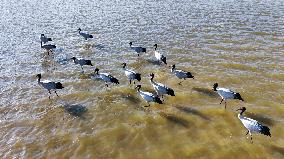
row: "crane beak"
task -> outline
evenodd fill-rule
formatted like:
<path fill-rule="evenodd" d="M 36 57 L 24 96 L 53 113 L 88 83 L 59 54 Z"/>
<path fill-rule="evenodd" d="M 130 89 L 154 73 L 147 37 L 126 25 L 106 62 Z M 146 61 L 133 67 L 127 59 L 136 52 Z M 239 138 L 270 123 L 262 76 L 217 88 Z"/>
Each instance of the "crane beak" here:
<path fill-rule="evenodd" d="M 237 111 L 242 110 L 240 107 L 239 109 L 235 110 Z"/>

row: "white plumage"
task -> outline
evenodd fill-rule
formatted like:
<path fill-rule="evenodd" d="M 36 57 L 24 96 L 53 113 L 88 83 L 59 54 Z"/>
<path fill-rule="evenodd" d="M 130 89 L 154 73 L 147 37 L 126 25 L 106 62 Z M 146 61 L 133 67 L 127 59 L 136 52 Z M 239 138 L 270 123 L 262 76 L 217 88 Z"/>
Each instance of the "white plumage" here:
<path fill-rule="evenodd" d="M 162 61 L 163 63 L 167 65 L 166 58 L 163 54 L 157 51 L 157 44 L 154 45 L 155 49 L 154 47 L 155 51 L 154 52 L 155 57 L 158 61 L 158 62 Z"/>
<path fill-rule="evenodd" d="M 83 38 L 84 37 L 85 40 L 89 39 L 87 38 L 92 38 L 94 37 L 90 34 L 85 33 L 81 32 L 81 28 L 79 28 L 78 30 L 79 32 L 79 36 L 80 34 Z"/>
<path fill-rule="evenodd" d="M 60 82 L 54 82 L 47 80 L 41 81 L 41 74 L 39 74 L 37 75 L 38 79 L 38 84 L 42 86 L 44 88 L 48 90 L 49 94 L 51 94 L 50 90 L 51 92 L 51 90 L 55 90 L 56 95 L 58 96 L 57 91 L 56 93 L 56 89 L 62 89 L 64 88 Z M 49 98 L 50 100 L 50 95 Z"/>
<path fill-rule="evenodd" d="M 119 83 L 118 79 L 117 79 L 111 75 L 107 73 L 99 73 L 99 69 L 97 67 L 95 70 L 95 78 L 98 78 L 104 81 L 106 86 L 108 87 L 108 83 L 110 83 L 119 84 Z"/>
<path fill-rule="evenodd" d="M 146 48 L 140 47 L 131 46 L 134 44 L 132 42 L 128 43 L 130 44 L 130 48 L 135 51 L 138 55 L 139 57 L 140 55 L 140 53 L 145 52 L 146 52 Z"/>
<path fill-rule="evenodd" d="M 229 89 L 225 88 L 218 88 L 218 83 L 215 83 L 213 86 L 213 90 L 216 91 L 217 91 L 217 92 L 222 98 L 222 99 L 220 103 L 221 104 L 224 100 L 225 102 L 225 110 L 226 108 L 226 100 L 229 99 L 238 99 L 244 101 L 239 93 L 237 93 Z"/>
<path fill-rule="evenodd" d="M 136 79 L 136 80 L 140 81 L 141 79 L 141 74 L 137 73 L 132 70 L 126 69 L 126 63 L 123 63 L 123 67 L 125 74 L 129 80 L 129 81 L 131 85 L 131 81 Z M 135 85 L 135 82 L 134 83 Z"/>
<path fill-rule="evenodd" d="M 73 60 L 75 64 L 79 64 L 80 65 L 82 70 L 83 70 L 83 65 L 88 65 L 93 66 L 91 62 L 91 60 L 86 60 L 82 58 L 80 58 L 72 57 L 71 59 Z"/>
<path fill-rule="evenodd" d="M 246 117 L 245 117 L 241 114 L 247 109 L 244 107 L 241 108 L 236 111 L 241 110 L 241 111 L 238 115 L 238 117 L 244 126 L 248 131 L 247 130 L 246 136 L 249 133 L 251 137 L 251 141 L 252 139 L 252 132 L 255 132 L 263 134 L 271 137 L 270 130 L 267 126 L 264 126 L 257 121 L 253 119 Z"/>
<path fill-rule="evenodd" d="M 154 77 L 154 76 L 153 72 L 151 75 L 150 73 L 151 80 L 150 78 L 150 82 L 153 87 L 157 93 L 158 96 L 162 96 L 163 98 L 163 94 L 167 94 L 173 96 L 175 96 L 174 91 L 174 90 L 166 86 L 161 83 L 160 83 L 153 81 Z"/>
<path fill-rule="evenodd" d="M 137 91 L 141 97 L 146 101 L 148 105 L 144 107 L 148 107 L 150 106 L 149 102 L 154 102 L 159 104 L 163 104 L 159 97 L 149 92 L 145 92 L 140 90 L 141 86 L 142 85 L 138 85 L 135 87 L 139 89 Z"/>
<path fill-rule="evenodd" d="M 176 65 L 172 65 L 171 71 L 174 75 L 180 79 L 182 79 L 186 80 L 186 78 L 193 78 L 194 80 L 194 76 L 189 72 L 182 70 L 177 70 L 175 66 Z M 178 83 L 180 84 L 181 86 L 182 81 Z"/>
<path fill-rule="evenodd" d="M 44 44 L 48 42 L 48 41 L 52 41 L 52 39 L 50 38 L 48 38 L 43 34 L 42 33 L 40 38 L 41 40 Z"/>

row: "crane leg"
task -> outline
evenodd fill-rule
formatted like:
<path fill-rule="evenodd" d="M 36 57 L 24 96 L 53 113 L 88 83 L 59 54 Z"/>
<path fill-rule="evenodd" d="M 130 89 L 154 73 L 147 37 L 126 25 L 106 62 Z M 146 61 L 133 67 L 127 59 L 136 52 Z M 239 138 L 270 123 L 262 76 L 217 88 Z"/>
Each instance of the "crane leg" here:
<path fill-rule="evenodd" d="M 55 94 L 56 94 L 58 98 L 59 96 L 56 91 L 55 89 Z"/>
<path fill-rule="evenodd" d="M 131 84 L 131 80 L 130 78 L 129 84 Z"/>
<path fill-rule="evenodd" d="M 49 94 L 49 99 L 51 99 L 50 94 L 51 96 L 51 93 L 49 89 L 48 91 L 50 95 Z"/>
<path fill-rule="evenodd" d="M 225 110 L 226 108 L 226 99 L 225 101 Z"/>
<path fill-rule="evenodd" d="M 246 135 L 248 135 L 249 131 L 248 129 Z"/>
<path fill-rule="evenodd" d="M 108 87 L 108 85 L 109 84 L 105 83 L 106 87 Z"/>
<path fill-rule="evenodd" d="M 177 84 L 182 85 L 182 82 L 184 81 L 182 81 Z"/>
<path fill-rule="evenodd" d="M 221 105 L 224 99 L 222 97 L 222 99 L 220 103 Z"/>
<path fill-rule="evenodd" d="M 251 141 L 253 144 L 252 135 L 249 131 L 251 137 Z"/>
<path fill-rule="evenodd" d="M 82 72 L 83 73 L 84 73 L 83 66 L 81 66 Z"/>

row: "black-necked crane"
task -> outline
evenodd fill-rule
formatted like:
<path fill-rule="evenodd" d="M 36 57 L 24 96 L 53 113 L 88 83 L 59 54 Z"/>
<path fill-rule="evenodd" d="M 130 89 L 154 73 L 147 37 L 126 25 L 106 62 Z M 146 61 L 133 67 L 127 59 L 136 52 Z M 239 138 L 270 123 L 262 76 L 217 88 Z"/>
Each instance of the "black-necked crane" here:
<path fill-rule="evenodd" d="M 80 58 L 72 57 L 71 59 L 73 60 L 75 64 L 79 64 L 80 65 L 82 70 L 83 70 L 83 66 L 86 65 L 94 66 L 93 65 L 91 61 L 92 60 L 86 60 L 82 58 Z"/>
<path fill-rule="evenodd" d="M 159 97 L 149 92 L 141 91 L 140 88 L 141 90 L 141 85 L 137 85 L 135 88 L 141 97 L 146 101 L 148 105 L 144 107 L 148 107 L 150 106 L 150 102 L 158 103 L 159 104 L 163 104 L 163 103 Z"/>
<path fill-rule="evenodd" d="M 64 88 L 60 82 L 54 82 L 47 80 L 41 81 L 41 74 L 37 74 L 38 80 L 38 84 L 42 86 L 44 88 L 48 90 L 48 91 L 51 96 L 51 90 L 54 90 L 55 94 L 59 97 L 56 91 L 56 89 L 62 89 Z M 49 97 L 50 100 L 50 95 Z"/>
<path fill-rule="evenodd" d="M 123 63 L 123 67 L 125 74 L 129 80 L 130 85 L 132 81 L 132 79 L 135 85 L 135 81 L 134 80 L 141 81 L 141 74 L 139 73 L 134 72 L 133 70 L 127 69 L 126 68 L 126 63 Z"/>
<path fill-rule="evenodd" d="M 224 100 L 225 102 L 225 110 L 226 108 L 226 100 L 229 99 L 238 99 L 242 101 L 244 101 L 239 93 L 238 93 L 226 88 L 220 88 L 218 87 L 218 83 L 215 83 L 213 86 L 213 91 L 217 91 L 217 93 L 221 96 L 222 100 L 221 99 L 220 105 Z"/>
<path fill-rule="evenodd" d="M 108 83 L 110 83 L 119 84 L 119 80 L 114 77 L 111 75 L 107 73 L 99 73 L 99 69 L 97 67 L 95 70 L 95 74 L 97 77 L 98 78 L 104 81 L 106 86 L 108 87 Z"/>
<path fill-rule="evenodd" d="M 251 138 L 251 142 L 252 140 L 252 132 L 260 133 L 271 137 L 270 129 L 268 127 L 261 124 L 257 121 L 253 119 L 243 116 L 244 111 L 245 113 L 246 108 L 244 107 L 237 109 L 237 111 L 241 111 L 238 115 L 238 117 L 239 119 L 247 130 L 247 131 L 246 135 L 250 134 Z"/>
<path fill-rule="evenodd" d="M 41 48 L 45 49 L 47 52 L 49 56 L 49 52 L 56 48 L 56 46 L 51 44 L 43 45 L 42 44 L 42 40 L 41 43 Z"/>
<path fill-rule="evenodd" d="M 152 79 L 154 79 L 154 75 L 152 72 L 150 75 L 151 79 L 150 77 L 150 82 L 157 93 L 157 95 L 162 97 L 163 99 L 163 95 L 166 94 L 173 96 L 175 96 L 174 90 L 160 83 L 156 82 Z"/>
<path fill-rule="evenodd" d="M 162 61 L 163 63 L 167 65 L 166 59 L 167 59 L 163 54 L 157 51 L 157 46 L 159 45 L 155 44 L 154 45 L 155 49 L 154 47 L 154 53 L 155 57 L 158 61 L 158 62 Z"/>
<path fill-rule="evenodd" d="M 146 53 L 146 48 L 141 47 L 137 47 L 133 46 L 133 44 L 131 41 L 129 44 L 131 49 L 135 51 L 138 55 L 139 57 L 141 52 L 142 54 L 143 52 Z"/>
<path fill-rule="evenodd" d="M 48 41 L 52 41 L 52 39 L 50 38 L 48 38 L 43 34 L 42 33 L 40 38 L 41 40 L 44 44 L 48 42 Z"/>
<path fill-rule="evenodd" d="M 177 70 L 175 66 L 175 65 L 176 64 L 172 65 L 171 71 L 174 75 L 180 79 L 182 79 L 186 80 L 186 78 L 193 78 L 194 80 L 194 76 L 189 72 L 182 70 Z M 184 81 L 181 81 L 180 83 L 179 81 L 179 85 L 181 85 L 181 83 Z"/>
<path fill-rule="evenodd" d="M 92 38 L 94 37 L 90 34 L 84 33 L 80 31 L 82 31 L 80 27 L 78 30 L 79 32 L 79 36 L 80 34 L 83 38 L 84 37 L 85 40 L 89 39 L 87 38 Z"/>

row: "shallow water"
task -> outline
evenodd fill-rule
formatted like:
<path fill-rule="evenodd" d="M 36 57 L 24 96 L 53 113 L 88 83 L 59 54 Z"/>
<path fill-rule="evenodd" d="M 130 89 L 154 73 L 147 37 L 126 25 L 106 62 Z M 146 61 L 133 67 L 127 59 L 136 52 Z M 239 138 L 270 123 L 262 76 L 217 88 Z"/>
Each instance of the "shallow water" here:
<path fill-rule="evenodd" d="M 82 3 L 75 1 L 51 0 L 40 2 L 33 0 L 5 0 L 0 3 L 1 8 L 0 57 L 0 86 L 1 90 L 0 123 L 0 158 L 150 158 L 283 158 L 284 154 L 284 47 L 284 0 L 254 0 L 250 1 L 214 0 L 189 1 L 185 0 L 115 1 L 101 1 L 87 0 Z M 148 74 L 152 72 L 156 74 L 155 80 L 164 83 L 175 90 L 176 97 L 166 97 L 163 105 L 153 105 L 149 108 L 143 108 L 145 104 L 134 90 L 134 85 L 129 86 L 122 70 L 122 62 L 127 62 L 129 68 L 139 71 L 142 75 L 142 90 L 154 91 L 150 86 Z M 272 137 L 254 134 L 252 143 L 245 135 L 246 131 L 238 119 L 236 109 L 242 106 L 247 107 L 246 115 L 257 120 L 271 128 Z M 158 43 L 158 50 L 167 55 L 169 64 L 176 64 L 177 68 L 184 69 L 192 72 L 196 79 L 185 80 L 182 86 L 178 85 L 178 81 L 170 72 L 170 68 L 156 63 L 152 52 L 154 43 Z M 245 101 L 229 101 L 226 111 L 219 103 L 221 99 L 210 89 L 216 81 L 220 86 L 239 91 Z M 53 94 L 52 100 L 48 100 L 48 92 L 37 85 L 37 73 L 42 73 L 43 78 L 62 82 L 66 89 L 57 91 L 60 97 Z M 120 79 L 120 85 L 105 87 L 104 83 L 90 78 L 96 65 L 103 72 L 109 72 Z M 53 39 L 52 43 L 58 46 L 50 57 L 40 48 L 39 37 L 42 32 Z M 94 62 L 94 67 L 85 67 L 85 74 L 81 73 L 80 67 L 69 60 L 73 56 L 88 58 Z M 128 47 L 131 40 L 134 44 L 147 47 L 148 53 L 142 55 L 139 60 Z M 78 27 L 94 35 L 94 39 L 85 40 L 77 34 Z"/>

